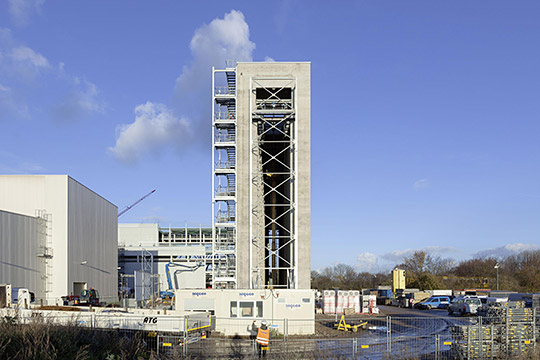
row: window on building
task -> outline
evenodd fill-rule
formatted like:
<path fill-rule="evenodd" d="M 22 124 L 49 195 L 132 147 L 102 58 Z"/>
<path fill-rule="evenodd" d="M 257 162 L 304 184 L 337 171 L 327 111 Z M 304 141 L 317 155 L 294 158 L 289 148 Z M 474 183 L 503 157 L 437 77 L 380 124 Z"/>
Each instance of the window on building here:
<path fill-rule="evenodd" d="M 253 302 L 240 302 L 241 317 L 253 317 Z"/>
<path fill-rule="evenodd" d="M 238 317 L 237 304 L 237 302 L 233 301 L 231 302 L 230 303 L 230 316 L 231 318 L 236 317 Z"/>
<path fill-rule="evenodd" d="M 242 318 L 263 318 L 263 301 L 230 301 L 230 317 L 233 318 L 239 317 Z"/>

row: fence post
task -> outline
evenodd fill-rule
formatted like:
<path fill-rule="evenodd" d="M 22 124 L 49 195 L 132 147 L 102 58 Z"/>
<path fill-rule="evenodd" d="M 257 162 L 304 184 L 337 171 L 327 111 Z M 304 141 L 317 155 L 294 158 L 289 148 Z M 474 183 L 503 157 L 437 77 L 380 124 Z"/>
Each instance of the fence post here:
<path fill-rule="evenodd" d="M 286 354 L 288 354 L 288 318 L 285 318 L 284 321 L 284 339 L 286 347 Z"/>
<path fill-rule="evenodd" d="M 391 341 L 392 341 L 391 336 L 391 316 L 387 316 L 387 354 L 390 358 L 392 350 Z"/>
<path fill-rule="evenodd" d="M 507 357 L 510 353 L 509 334 L 509 309 L 507 306 L 506 311 L 506 321 L 505 319 L 506 327 L 506 347 Z"/>
<path fill-rule="evenodd" d="M 437 333 L 435 336 L 435 360 L 438 360 L 440 358 L 439 354 L 440 350 L 439 345 L 439 336 Z"/>
<path fill-rule="evenodd" d="M 471 347 L 471 330 L 472 326 L 468 326 L 467 329 L 467 359 L 470 359 Z"/>
<path fill-rule="evenodd" d="M 483 328 L 482 323 L 482 318 L 480 315 L 478 318 L 478 330 L 479 354 L 481 359 L 485 358 L 483 357 L 484 353 L 483 348 L 484 344 L 484 340 L 482 328 Z"/>
<path fill-rule="evenodd" d="M 184 316 L 184 323 L 183 342 L 183 355 L 186 356 L 187 354 L 187 344 L 188 326 L 188 315 Z"/>
<path fill-rule="evenodd" d="M 536 329 L 536 306 L 535 308 L 533 304 L 533 311 L 532 328 L 532 333 L 533 345 L 533 349 L 537 348 L 536 347 L 536 335 L 535 337 Z"/>
<path fill-rule="evenodd" d="M 353 338 L 353 358 L 356 358 L 357 356 L 358 351 L 357 340 L 359 338 Z"/>
<path fill-rule="evenodd" d="M 156 337 L 157 342 L 156 340 L 156 345 L 157 355 L 159 359 L 159 353 L 160 341 L 160 337 L 158 334 Z"/>

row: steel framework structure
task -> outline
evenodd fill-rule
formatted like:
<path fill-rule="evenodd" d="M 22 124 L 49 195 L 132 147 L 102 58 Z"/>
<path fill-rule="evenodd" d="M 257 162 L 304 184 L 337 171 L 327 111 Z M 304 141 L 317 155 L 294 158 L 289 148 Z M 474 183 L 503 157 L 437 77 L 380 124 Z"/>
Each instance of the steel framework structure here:
<path fill-rule="evenodd" d="M 296 77 L 257 77 L 250 79 L 250 224 L 250 288 L 298 288 L 297 216 L 296 203 L 298 188 L 296 182 L 296 177 L 298 156 L 296 142 L 298 129 L 295 123 L 296 113 Z"/>
<path fill-rule="evenodd" d="M 236 206 L 237 202 L 236 179 L 236 142 L 237 116 L 236 105 L 237 101 L 236 76 L 236 63 L 228 61 L 224 70 L 212 68 L 212 87 L 213 91 L 212 112 L 212 139 L 213 143 L 212 160 L 213 167 L 212 188 L 212 263 L 211 280 L 212 288 L 237 288 L 237 215 Z"/>
<path fill-rule="evenodd" d="M 36 210 L 37 227 L 38 251 L 37 257 L 40 258 L 42 287 L 38 296 L 46 302 L 48 301 L 52 290 L 53 281 L 52 283 L 53 272 L 52 261 L 53 257 L 52 234 L 52 214 L 48 213 L 44 210 Z"/>

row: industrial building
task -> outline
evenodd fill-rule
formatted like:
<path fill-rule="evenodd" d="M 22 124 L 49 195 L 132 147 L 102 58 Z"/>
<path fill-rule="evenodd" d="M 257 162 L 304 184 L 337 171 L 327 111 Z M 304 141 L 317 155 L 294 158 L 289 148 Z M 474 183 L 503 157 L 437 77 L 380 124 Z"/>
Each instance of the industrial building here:
<path fill-rule="evenodd" d="M 152 286 L 152 294 L 170 288 L 167 275 L 171 278 L 175 292 L 175 308 L 177 312 L 208 311 L 218 318 L 216 328 L 226 334 L 247 334 L 247 324 L 258 319 L 309 319 L 314 317 L 314 294 L 310 287 L 311 268 L 310 263 L 310 62 L 229 62 L 224 69 L 212 69 L 212 228 L 159 228 L 157 224 L 119 224 L 119 268 L 122 275 L 120 288 L 136 294 L 136 299 L 146 298 L 140 288 Z M 166 268 L 173 265 L 197 271 L 172 272 Z M 300 327 L 294 333 L 313 333 L 312 327 Z M 222 319 L 232 319 L 236 325 L 232 327 Z M 145 281 L 143 276 L 149 276 L 156 281 Z M 136 273 L 148 273 L 141 276 Z"/>
<path fill-rule="evenodd" d="M 117 301 L 117 207 L 105 199 L 67 175 L 1 175 L 0 180 L 0 270 L 0 283 L 8 283 L 15 287 L 24 287 L 35 293 L 37 301 L 47 304 L 61 303 L 61 297 L 71 293 L 78 294 L 83 288 L 96 288 L 104 301 Z"/>
<path fill-rule="evenodd" d="M 174 285 L 173 289 L 180 289 L 205 288 L 210 285 L 212 232 L 210 228 L 161 228 L 156 224 L 124 224 L 118 225 L 118 266 L 121 296 L 123 298 L 133 298 L 139 301 L 150 299 L 152 294 L 169 289 L 169 284 L 167 278 L 167 264 L 173 263 L 178 265 L 170 270 L 169 275 Z M 142 277 L 149 277 L 147 280 Z"/>
<path fill-rule="evenodd" d="M 260 289 L 265 288 L 310 289 L 310 62 L 229 62 L 224 69 L 213 69 L 212 135 L 213 145 L 212 218 L 213 222 L 212 269 L 212 288 Z"/>
<path fill-rule="evenodd" d="M 223 289 L 310 289 L 310 62 L 228 62 L 223 69 L 212 69 L 212 148 L 212 229 L 176 229 L 158 228 L 158 224 L 119 224 L 120 253 L 119 262 L 121 271 L 126 275 L 134 274 L 134 270 L 154 269 L 153 273 L 159 277 L 159 289 L 164 290 L 166 273 L 164 266 L 170 262 L 187 263 L 204 253 L 205 285 L 200 288 Z M 125 281 L 130 289 L 139 286 L 130 280 Z"/>
<path fill-rule="evenodd" d="M 225 334 L 248 334 L 248 324 L 266 318 L 278 330 L 285 326 L 291 334 L 313 333 L 313 324 L 289 327 L 287 321 L 314 319 L 315 296 L 310 286 L 310 62 L 230 62 L 222 69 L 212 69 L 212 226 L 203 228 L 166 228 L 153 224 L 118 224 L 118 207 L 66 175 L 0 175 L 0 282 L 30 289 L 46 304 L 61 303 L 61 297 L 70 293 L 78 294 L 84 288 L 95 288 L 100 292 L 102 301 L 111 302 L 126 298 L 123 306 L 154 305 L 159 294 L 163 297 L 163 306 L 175 305 L 174 313 L 205 311 L 217 316 L 216 329 Z M 174 301 L 165 301 L 174 296 Z"/>
<path fill-rule="evenodd" d="M 293 334 L 309 334 L 314 332 L 313 322 L 303 323 L 297 320 L 314 319 L 315 295 L 310 286 L 310 63 L 276 62 L 231 62 L 223 69 L 212 69 L 213 96 L 212 109 L 213 168 L 212 191 L 212 233 L 210 288 L 201 290 L 180 290 L 176 292 L 175 304 L 177 311 L 207 311 L 216 315 L 216 329 L 227 335 L 248 335 L 252 321 L 267 319 L 278 332 L 287 327 Z"/>

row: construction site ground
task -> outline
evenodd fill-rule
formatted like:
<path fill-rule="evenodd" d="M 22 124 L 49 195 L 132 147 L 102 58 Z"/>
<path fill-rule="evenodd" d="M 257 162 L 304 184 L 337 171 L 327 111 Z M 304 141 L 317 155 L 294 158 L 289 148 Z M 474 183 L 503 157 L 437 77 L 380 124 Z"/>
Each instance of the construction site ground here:
<path fill-rule="evenodd" d="M 355 325 L 365 321 L 369 324 L 385 322 L 388 315 L 397 318 L 406 317 L 422 318 L 420 317 L 440 317 L 447 316 L 447 310 L 423 310 L 404 308 L 389 306 L 380 306 L 379 314 L 357 314 L 344 316 L 347 324 Z M 367 329 L 358 329 L 357 333 L 350 331 L 339 331 L 333 326 L 341 320 L 341 314 L 316 314 L 315 319 L 315 335 L 307 335 L 289 336 L 292 338 L 352 338 L 357 337 L 362 332 L 368 331 L 370 324 Z"/>

